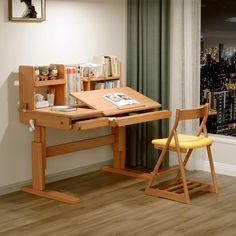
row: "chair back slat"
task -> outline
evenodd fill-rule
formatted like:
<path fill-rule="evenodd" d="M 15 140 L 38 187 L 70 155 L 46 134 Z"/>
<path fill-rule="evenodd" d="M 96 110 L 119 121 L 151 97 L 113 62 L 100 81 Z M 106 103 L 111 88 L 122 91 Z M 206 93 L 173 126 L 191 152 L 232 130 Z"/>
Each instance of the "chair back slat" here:
<path fill-rule="evenodd" d="M 205 105 L 199 108 L 187 109 L 177 109 L 178 117 L 179 120 L 189 120 L 194 119 L 203 118 L 203 117 L 208 115 L 208 104 Z"/>

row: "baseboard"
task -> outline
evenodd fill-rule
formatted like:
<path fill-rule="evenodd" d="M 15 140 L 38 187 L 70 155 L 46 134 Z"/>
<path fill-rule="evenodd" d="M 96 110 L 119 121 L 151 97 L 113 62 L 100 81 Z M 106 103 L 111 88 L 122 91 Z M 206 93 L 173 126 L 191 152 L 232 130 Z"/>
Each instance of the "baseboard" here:
<path fill-rule="evenodd" d="M 236 177 L 236 165 L 227 164 L 216 162 L 214 162 L 215 171 L 217 174 L 221 174 L 225 175 L 232 176 Z M 209 163 L 210 162 L 206 161 L 201 160 L 198 164 L 197 170 L 200 170 L 210 172 L 210 168 Z"/>
<path fill-rule="evenodd" d="M 110 165 L 112 161 L 110 159 L 109 161 L 105 161 L 92 164 L 85 166 L 80 167 L 73 169 L 68 170 L 53 174 L 47 175 L 46 178 L 46 183 L 56 182 L 57 181 L 81 175 L 95 171 L 100 170 L 101 166 L 106 165 Z M 23 181 L 8 185 L 2 186 L 0 188 L 0 195 L 2 195 L 18 191 L 20 190 L 22 186 L 29 185 L 30 185 L 32 181 L 31 179 L 29 180 Z"/>

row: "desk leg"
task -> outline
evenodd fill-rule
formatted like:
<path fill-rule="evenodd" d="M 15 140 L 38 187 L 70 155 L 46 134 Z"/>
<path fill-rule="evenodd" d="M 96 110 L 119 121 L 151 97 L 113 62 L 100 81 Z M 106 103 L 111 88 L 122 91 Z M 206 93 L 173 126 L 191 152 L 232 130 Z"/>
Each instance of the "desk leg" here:
<path fill-rule="evenodd" d="M 112 132 L 115 137 L 115 141 L 112 146 L 113 150 L 113 168 L 122 169 L 126 168 L 125 167 L 125 131 L 125 127 L 114 127 L 113 129 L 112 127 Z"/>
<path fill-rule="evenodd" d="M 46 157 L 46 138 L 45 127 L 36 127 L 34 135 L 34 141 L 32 144 L 32 186 L 27 186 L 22 188 L 22 191 L 33 194 L 38 196 L 47 198 L 67 203 L 72 204 L 78 203 L 81 200 L 77 197 L 74 197 L 60 192 L 49 190 L 45 190 L 45 179 Z"/>
<path fill-rule="evenodd" d="M 44 166 L 45 160 L 44 149 L 45 149 L 44 145 L 41 143 L 39 143 L 33 142 L 32 147 L 32 185 L 34 189 L 41 190 L 41 191 L 45 190 L 45 164 Z"/>
<path fill-rule="evenodd" d="M 147 180 L 150 178 L 150 174 L 144 172 L 138 171 L 131 169 L 125 168 L 125 158 L 126 148 L 125 146 L 126 142 L 125 131 L 125 127 L 112 127 L 112 132 L 115 138 L 115 140 L 112 146 L 113 150 L 113 165 L 111 166 L 103 166 L 101 169 L 106 172 L 115 173 L 127 176 L 144 179 Z"/>
<path fill-rule="evenodd" d="M 46 138 L 45 127 L 36 127 L 34 134 L 34 141 L 32 144 L 32 183 L 33 189 L 40 190 L 42 191 L 45 190 L 45 178 L 46 158 L 46 145 L 45 147 Z"/>

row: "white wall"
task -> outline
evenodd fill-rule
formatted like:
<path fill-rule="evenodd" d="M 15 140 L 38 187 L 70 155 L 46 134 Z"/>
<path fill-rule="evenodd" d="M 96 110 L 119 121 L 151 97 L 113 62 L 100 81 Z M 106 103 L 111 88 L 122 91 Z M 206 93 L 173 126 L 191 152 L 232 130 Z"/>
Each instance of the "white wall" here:
<path fill-rule="evenodd" d="M 1 109 L 0 128 L 0 187 L 7 185 L 31 179 L 31 145 L 33 134 L 28 131 L 28 127 L 19 122 L 17 107 L 18 93 L 18 88 L 13 86 L 13 82 L 18 76 L 18 66 L 23 64 L 30 65 L 47 65 L 51 63 L 62 63 L 66 64 L 75 63 L 86 62 L 95 55 L 108 54 L 116 55 L 121 59 L 123 67 L 123 80 L 125 80 L 126 64 L 126 12 L 127 5 L 125 0 L 47 0 L 46 11 L 46 22 L 40 23 L 30 23 L 8 22 L 8 0 L 2 0 L 0 3 L 0 72 L 0 105 Z M 112 155 L 110 147 L 102 147 L 93 150 L 83 151 L 66 155 L 48 160 L 47 174 L 50 174 L 87 165 L 98 162 L 110 160 Z M 81 138 L 86 138 L 98 135 L 110 133 L 109 129 L 101 129 L 94 131 L 82 132 L 64 131 L 49 129 L 47 135 L 49 141 L 49 145 Z"/>
<path fill-rule="evenodd" d="M 216 173 L 233 176 L 236 176 L 236 139 L 235 137 L 231 137 L 219 135 L 214 135 L 210 134 L 209 136 L 214 140 L 214 142 L 212 146 L 212 152 L 213 158 L 215 165 Z M 206 152 L 200 152 L 199 156 L 201 156 L 199 160 L 196 164 L 196 169 L 198 170 L 209 171 L 209 164 L 208 160 L 206 156 Z"/>

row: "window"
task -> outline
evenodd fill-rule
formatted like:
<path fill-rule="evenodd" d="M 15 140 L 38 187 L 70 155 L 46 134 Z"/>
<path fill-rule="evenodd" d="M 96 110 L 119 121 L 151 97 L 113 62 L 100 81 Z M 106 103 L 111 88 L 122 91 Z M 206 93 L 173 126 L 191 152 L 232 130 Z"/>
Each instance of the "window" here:
<path fill-rule="evenodd" d="M 210 112 L 207 124 L 208 132 L 211 133 L 225 135 L 236 136 L 236 0 L 230 0 L 219 1 L 215 0 L 202 0 L 201 4 L 201 27 L 202 31 L 201 40 L 201 86 L 200 93 L 201 104 L 208 102 L 210 105 Z"/>

